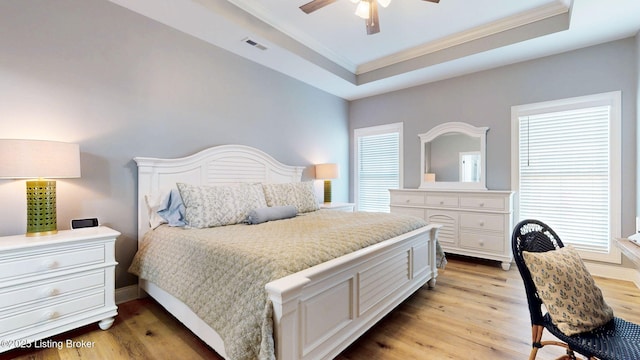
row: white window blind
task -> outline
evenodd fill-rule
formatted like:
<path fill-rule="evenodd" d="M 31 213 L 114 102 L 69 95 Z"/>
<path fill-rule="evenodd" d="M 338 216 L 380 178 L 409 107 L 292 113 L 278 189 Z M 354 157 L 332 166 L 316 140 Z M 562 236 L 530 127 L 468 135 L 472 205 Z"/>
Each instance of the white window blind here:
<path fill-rule="evenodd" d="M 539 219 L 553 228 L 565 244 L 571 244 L 579 249 L 599 253 L 608 254 L 611 235 L 610 210 L 610 124 L 611 106 L 605 105 L 561 111 L 540 113 L 519 117 L 519 219 Z"/>
<path fill-rule="evenodd" d="M 396 189 L 400 187 L 401 177 L 401 132 L 397 126 L 357 129 L 355 133 L 355 164 L 356 172 L 355 176 L 356 202 L 359 211 L 390 212 L 390 200 L 389 189 Z"/>

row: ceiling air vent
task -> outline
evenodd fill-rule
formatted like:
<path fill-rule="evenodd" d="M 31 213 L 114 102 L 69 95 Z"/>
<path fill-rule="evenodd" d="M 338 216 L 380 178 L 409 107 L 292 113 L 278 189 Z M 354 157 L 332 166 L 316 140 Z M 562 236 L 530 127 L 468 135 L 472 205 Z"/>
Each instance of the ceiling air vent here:
<path fill-rule="evenodd" d="M 267 48 L 267 47 L 248 37 L 247 37 L 242 40 L 242 41 L 248 44 L 261 50 L 266 50 Z"/>

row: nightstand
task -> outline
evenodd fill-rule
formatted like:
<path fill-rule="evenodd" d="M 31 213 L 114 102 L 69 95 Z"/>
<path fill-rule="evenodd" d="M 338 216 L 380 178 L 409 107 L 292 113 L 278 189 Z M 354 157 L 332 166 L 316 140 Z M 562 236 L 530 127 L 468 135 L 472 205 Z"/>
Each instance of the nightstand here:
<path fill-rule="evenodd" d="M 105 331 L 111 326 L 117 313 L 115 301 L 115 242 L 120 233 L 107 227 L 97 227 L 60 231 L 55 235 L 36 237 L 27 237 L 23 235 L 0 237 L 0 353 L 13 348 L 26 346 L 45 338 L 95 322 Z"/>
<path fill-rule="evenodd" d="M 320 203 L 320 208 L 323 209 L 335 210 L 340 211 L 349 212 L 353 212 L 355 207 L 355 203 L 333 202 L 329 203 Z"/>

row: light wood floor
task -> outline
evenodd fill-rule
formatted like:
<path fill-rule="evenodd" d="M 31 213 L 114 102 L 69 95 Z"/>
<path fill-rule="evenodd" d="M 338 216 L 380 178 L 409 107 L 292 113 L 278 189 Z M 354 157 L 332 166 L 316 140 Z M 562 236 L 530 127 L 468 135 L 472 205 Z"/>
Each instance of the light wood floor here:
<path fill-rule="evenodd" d="M 502 270 L 498 263 L 450 257 L 446 270 L 441 271 L 435 289 L 422 288 L 336 358 L 341 360 L 448 359 L 527 359 L 530 348 L 530 326 L 523 286 L 515 265 L 507 272 Z M 60 348 L 14 350 L 0 355 L 1 359 L 222 359 L 151 299 L 142 299 L 119 305 L 119 314 L 112 328 L 103 332 L 94 324 L 53 338 L 50 344 L 64 343 Z M 640 324 L 640 290 L 629 282 L 595 278 L 616 315 Z M 564 353 L 561 349 L 546 347 L 539 352 L 538 360 L 553 359 Z M 93 348 L 65 346 L 67 339 L 92 344 Z"/>

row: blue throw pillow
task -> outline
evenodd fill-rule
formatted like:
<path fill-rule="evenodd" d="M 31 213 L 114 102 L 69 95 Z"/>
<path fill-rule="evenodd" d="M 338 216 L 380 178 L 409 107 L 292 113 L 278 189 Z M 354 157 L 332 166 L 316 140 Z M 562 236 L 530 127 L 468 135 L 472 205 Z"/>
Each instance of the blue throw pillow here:
<path fill-rule="evenodd" d="M 166 221 L 169 226 L 181 227 L 186 226 L 185 215 L 185 207 L 179 192 L 178 189 L 175 188 L 171 190 L 168 196 L 165 197 L 159 207 L 157 213 Z"/>

